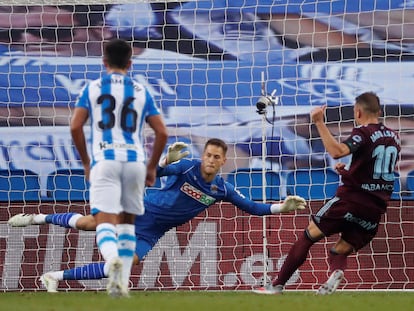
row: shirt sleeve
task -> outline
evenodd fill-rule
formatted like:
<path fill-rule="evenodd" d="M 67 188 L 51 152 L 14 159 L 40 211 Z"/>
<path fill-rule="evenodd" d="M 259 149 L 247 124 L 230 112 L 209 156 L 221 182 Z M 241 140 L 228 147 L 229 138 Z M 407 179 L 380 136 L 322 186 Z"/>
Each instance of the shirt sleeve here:
<path fill-rule="evenodd" d="M 349 148 L 351 153 L 353 153 L 359 149 L 361 145 L 363 145 L 365 141 L 365 136 L 361 128 L 354 128 L 352 131 L 351 135 L 342 143 L 346 144 Z"/>
<path fill-rule="evenodd" d="M 160 115 L 160 111 L 157 106 L 156 107 L 155 101 L 151 94 L 150 94 L 148 90 L 145 91 L 146 100 L 145 105 L 146 117 L 150 116 L 159 115 Z"/>
<path fill-rule="evenodd" d="M 75 104 L 75 107 L 78 108 L 78 107 L 83 108 L 90 110 L 89 91 L 89 85 L 86 85 L 81 91 L 79 96 Z"/>
<path fill-rule="evenodd" d="M 235 188 L 231 183 L 225 182 L 225 186 L 227 191 L 226 198 L 225 200 L 233 204 L 238 208 L 245 212 L 250 214 L 259 216 L 268 215 L 272 214 L 270 210 L 271 204 L 261 203 L 253 201 L 248 199 L 242 194 L 237 190 Z"/>
<path fill-rule="evenodd" d="M 182 160 L 169 164 L 164 167 L 157 166 L 157 177 L 168 176 L 175 175 L 179 175 L 186 171 L 192 167 L 194 166 L 192 162 L 186 159 L 182 159 Z"/>

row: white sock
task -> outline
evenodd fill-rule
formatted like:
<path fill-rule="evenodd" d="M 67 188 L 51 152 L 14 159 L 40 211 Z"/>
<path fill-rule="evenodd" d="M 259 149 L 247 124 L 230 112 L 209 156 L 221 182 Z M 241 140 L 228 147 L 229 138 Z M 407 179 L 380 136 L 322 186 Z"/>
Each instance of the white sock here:
<path fill-rule="evenodd" d="M 71 228 L 78 229 L 76 225 L 76 222 L 82 217 L 84 216 L 81 214 L 75 214 L 69 219 L 68 223 Z"/>
<path fill-rule="evenodd" d="M 110 262 L 114 258 L 118 256 L 118 250 L 117 241 L 118 241 L 116 233 L 116 228 L 113 224 L 107 223 L 101 223 L 96 228 L 96 242 L 101 254 L 106 262 Z"/>
<path fill-rule="evenodd" d="M 128 288 L 132 265 L 135 252 L 136 245 L 135 226 L 132 224 L 120 224 L 116 226 L 118 235 L 118 252 L 119 256 L 123 263 L 122 279 L 125 287 Z"/>
<path fill-rule="evenodd" d="M 63 280 L 63 275 L 64 271 L 62 270 L 60 271 L 52 271 L 47 273 L 50 275 L 55 279 L 59 281 Z"/>
<path fill-rule="evenodd" d="M 44 214 L 35 214 L 33 218 L 33 224 L 39 225 L 46 224 L 46 215 Z"/>

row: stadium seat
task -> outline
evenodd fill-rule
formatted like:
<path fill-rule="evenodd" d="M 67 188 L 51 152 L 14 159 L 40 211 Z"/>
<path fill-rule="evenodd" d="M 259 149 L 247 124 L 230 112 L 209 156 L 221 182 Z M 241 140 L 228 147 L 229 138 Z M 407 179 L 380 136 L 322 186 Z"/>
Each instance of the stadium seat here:
<path fill-rule="evenodd" d="M 47 178 L 47 196 L 57 201 L 89 201 L 89 186 L 85 179 L 83 169 L 59 169 L 50 174 Z"/>
<path fill-rule="evenodd" d="M 401 182 L 399 173 L 395 172 L 394 189 L 391 195 L 391 199 L 394 200 L 400 200 L 404 197 L 401 196 Z"/>
<path fill-rule="evenodd" d="M 244 196 L 253 200 L 263 200 L 263 174 L 261 169 L 244 168 L 235 170 L 228 175 L 227 181 L 235 186 Z M 266 182 L 266 200 L 280 200 L 281 179 L 279 174 L 273 171 L 268 170 L 265 172 Z"/>
<path fill-rule="evenodd" d="M 410 171 L 407 176 L 406 186 L 408 191 L 411 192 L 411 196 L 413 196 L 414 194 L 414 170 L 412 171 Z"/>
<path fill-rule="evenodd" d="M 39 176 L 32 171 L 25 169 L 17 169 L 13 170 L 3 169 L 0 172 L 0 201 L 4 201 L 8 202 L 13 201 L 36 201 L 40 199 L 40 187 Z"/>
<path fill-rule="evenodd" d="M 298 195 L 308 200 L 318 200 L 329 199 L 334 196 L 339 184 L 340 179 L 338 174 L 332 169 L 313 169 L 292 171 L 287 174 L 287 195 Z"/>

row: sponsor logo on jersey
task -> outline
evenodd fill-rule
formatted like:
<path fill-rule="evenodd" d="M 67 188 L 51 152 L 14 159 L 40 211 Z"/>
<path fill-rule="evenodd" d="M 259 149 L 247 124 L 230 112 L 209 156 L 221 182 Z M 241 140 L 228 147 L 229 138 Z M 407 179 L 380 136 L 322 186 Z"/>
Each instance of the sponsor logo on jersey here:
<path fill-rule="evenodd" d="M 366 183 L 361 185 L 361 188 L 368 191 L 393 191 L 394 189 L 394 185 L 392 184 L 377 184 L 373 183 L 369 184 L 370 183 Z M 393 174 L 392 175 L 393 177 Z"/>
<path fill-rule="evenodd" d="M 137 150 L 138 148 L 135 144 L 121 143 L 115 143 L 101 142 L 100 141 L 99 146 L 101 150 L 110 149 L 130 149 Z"/>
<path fill-rule="evenodd" d="M 214 203 L 215 199 L 212 197 L 204 193 L 198 189 L 187 183 L 185 183 L 181 186 L 180 190 L 189 196 L 203 204 L 208 206 Z"/>

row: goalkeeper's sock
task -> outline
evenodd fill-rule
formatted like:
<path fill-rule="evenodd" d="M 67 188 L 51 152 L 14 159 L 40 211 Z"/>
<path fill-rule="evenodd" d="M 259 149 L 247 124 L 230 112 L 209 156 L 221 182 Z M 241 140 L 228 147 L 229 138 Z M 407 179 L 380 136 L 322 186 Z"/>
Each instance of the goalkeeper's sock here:
<path fill-rule="evenodd" d="M 332 272 L 336 270 L 340 270 L 345 271 L 345 270 L 347 266 L 347 259 L 348 255 L 338 253 L 333 249 L 330 250 L 329 259 L 329 263 L 330 271 Z"/>
<path fill-rule="evenodd" d="M 72 269 L 64 270 L 63 275 L 63 280 L 80 280 L 97 279 L 101 279 L 106 277 L 107 276 L 104 271 L 104 267 L 105 263 L 101 262 L 102 263 L 93 263 L 78 267 Z"/>
<path fill-rule="evenodd" d="M 33 221 L 32 219 L 33 224 L 40 225 L 46 224 L 47 223 L 46 220 L 47 215 L 43 214 L 34 214 L 33 217 Z"/>
<path fill-rule="evenodd" d="M 293 274 L 305 261 L 307 257 L 308 252 L 310 248 L 315 242 L 309 238 L 306 230 L 303 235 L 297 240 L 291 248 L 286 259 L 281 268 L 277 278 L 272 285 L 275 286 L 280 285 L 284 286 Z"/>
<path fill-rule="evenodd" d="M 46 215 L 45 222 L 51 224 L 58 225 L 65 228 L 72 228 L 77 229 L 76 224 L 77 220 L 81 217 L 83 216 L 83 215 L 76 213 L 59 213 L 57 214 L 52 214 Z"/>
<path fill-rule="evenodd" d="M 52 279 L 57 280 L 55 281 L 59 281 L 64 280 L 64 271 L 60 270 L 61 271 L 53 271 L 46 273 L 44 273 L 52 277 Z"/>

